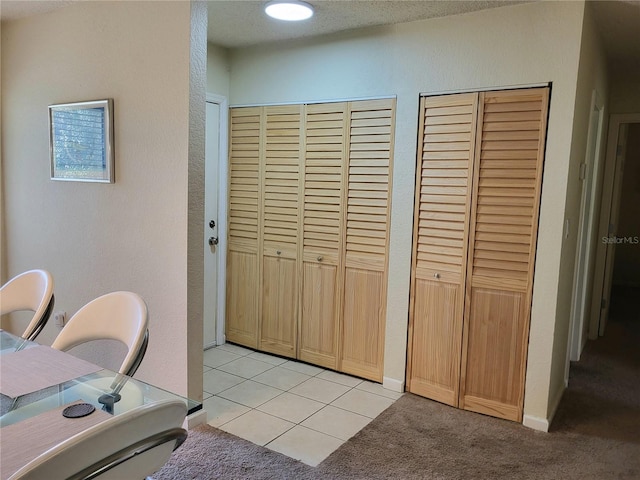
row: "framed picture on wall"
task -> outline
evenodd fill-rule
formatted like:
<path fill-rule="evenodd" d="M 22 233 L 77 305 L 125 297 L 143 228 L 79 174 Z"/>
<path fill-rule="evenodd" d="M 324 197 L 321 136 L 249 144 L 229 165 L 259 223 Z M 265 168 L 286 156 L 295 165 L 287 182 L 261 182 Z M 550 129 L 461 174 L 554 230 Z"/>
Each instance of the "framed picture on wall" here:
<path fill-rule="evenodd" d="M 52 105 L 48 106 L 49 114 L 49 137 L 51 168 L 51 180 L 114 183 L 113 116 L 113 99 L 100 100 Z"/>

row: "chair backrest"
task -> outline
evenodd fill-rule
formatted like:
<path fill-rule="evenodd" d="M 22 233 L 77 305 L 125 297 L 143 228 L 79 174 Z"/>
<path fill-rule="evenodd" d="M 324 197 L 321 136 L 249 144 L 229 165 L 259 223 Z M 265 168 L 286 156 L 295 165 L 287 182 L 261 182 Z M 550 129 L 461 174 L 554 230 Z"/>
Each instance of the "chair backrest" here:
<path fill-rule="evenodd" d="M 0 315 L 20 311 L 31 311 L 35 313 L 21 336 L 33 341 L 43 328 L 51 314 L 54 304 L 54 297 L 53 292 L 54 284 L 52 276 L 49 272 L 39 269 L 24 272 L 14 277 L 0 288 Z"/>
<path fill-rule="evenodd" d="M 148 338 L 148 316 L 147 307 L 143 299 L 133 292 L 119 291 L 106 294 L 95 299 L 85 305 L 72 316 L 52 344 L 52 348 L 64 351 L 89 341 L 107 339 L 118 340 L 129 348 L 118 372 L 132 377 L 140 362 L 145 352 Z"/>
<path fill-rule="evenodd" d="M 143 479 L 159 470 L 166 462 L 174 450 L 179 447 L 187 436 L 187 432 L 182 427 L 187 411 L 185 403 L 178 400 L 171 400 L 146 405 L 106 420 L 60 443 L 37 457 L 12 475 L 9 480 L 91 479 L 96 478 L 103 480 Z"/>

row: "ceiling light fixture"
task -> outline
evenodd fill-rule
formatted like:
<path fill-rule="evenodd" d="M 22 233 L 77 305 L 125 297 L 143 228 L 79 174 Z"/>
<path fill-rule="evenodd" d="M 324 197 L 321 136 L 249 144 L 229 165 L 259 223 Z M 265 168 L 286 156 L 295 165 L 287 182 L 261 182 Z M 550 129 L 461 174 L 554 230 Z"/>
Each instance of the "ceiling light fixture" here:
<path fill-rule="evenodd" d="M 298 21 L 305 20 L 313 16 L 314 11 L 312 6 L 310 4 L 296 0 L 276 0 L 268 3 L 265 8 L 265 12 L 271 17 L 279 20 L 290 21 Z"/>

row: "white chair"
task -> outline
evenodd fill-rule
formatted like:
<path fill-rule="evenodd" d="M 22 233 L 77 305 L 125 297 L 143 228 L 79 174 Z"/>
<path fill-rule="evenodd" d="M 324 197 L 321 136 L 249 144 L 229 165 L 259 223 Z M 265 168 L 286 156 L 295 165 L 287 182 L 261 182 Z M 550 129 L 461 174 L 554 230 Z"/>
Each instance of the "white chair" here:
<path fill-rule="evenodd" d="M 146 351 L 148 340 L 148 313 L 146 304 L 140 296 L 131 292 L 119 291 L 106 294 L 95 299 L 84 306 L 71 317 L 51 346 L 55 349 L 65 351 L 89 341 L 106 339 L 117 340 L 127 346 L 128 351 L 119 369 L 120 374 L 132 376 L 139 366 Z"/>
<path fill-rule="evenodd" d="M 35 313 L 21 336 L 28 340 L 34 340 L 44 327 L 52 312 L 55 300 L 53 292 L 54 284 L 52 276 L 49 272 L 39 269 L 24 272 L 14 277 L 0 288 L 0 315 L 20 311 L 31 311 Z"/>
<path fill-rule="evenodd" d="M 37 457 L 12 475 L 8 480 L 43 480 L 58 479 L 79 480 L 83 479 L 118 480 L 143 479 L 159 470 L 169 458 L 172 452 L 180 446 L 187 437 L 187 431 L 181 428 L 187 413 L 186 404 L 177 400 L 170 400 L 143 406 L 104 421 L 60 443 Z"/>

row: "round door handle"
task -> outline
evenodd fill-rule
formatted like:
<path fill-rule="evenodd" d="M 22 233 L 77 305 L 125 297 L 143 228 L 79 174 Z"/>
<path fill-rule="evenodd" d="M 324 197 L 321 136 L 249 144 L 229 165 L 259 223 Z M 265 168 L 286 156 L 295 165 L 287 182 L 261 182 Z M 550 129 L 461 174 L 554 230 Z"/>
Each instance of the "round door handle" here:
<path fill-rule="evenodd" d="M 322 262 L 323 258 L 324 257 L 320 255 L 320 256 L 317 257 L 317 261 L 320 262 Z"/>
<path fill-rule="evenodd" d="M 434 276 L 434 278 L 438 279 L 440 278 L 440 274 L 439 273 L 435 273 Z"/>
<path fill-rule="evenodd" d="M 281 255 L 282 252 L 279 250 L 277 250 L 276 253 L 277 255 Z"/>

